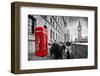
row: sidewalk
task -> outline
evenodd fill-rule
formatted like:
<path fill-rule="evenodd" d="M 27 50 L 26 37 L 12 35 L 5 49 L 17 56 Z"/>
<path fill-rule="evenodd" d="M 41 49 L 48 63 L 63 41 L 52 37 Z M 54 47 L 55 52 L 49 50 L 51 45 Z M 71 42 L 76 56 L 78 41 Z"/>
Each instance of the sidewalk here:
<path fill-rule="evenodd" d="M 43 57 L 36 56 L 35 54 L 29 54 L 29 59 L 28 57 L 29 62 L 31 60 L 49 60 L 50 59 L 48 55 Z"/>

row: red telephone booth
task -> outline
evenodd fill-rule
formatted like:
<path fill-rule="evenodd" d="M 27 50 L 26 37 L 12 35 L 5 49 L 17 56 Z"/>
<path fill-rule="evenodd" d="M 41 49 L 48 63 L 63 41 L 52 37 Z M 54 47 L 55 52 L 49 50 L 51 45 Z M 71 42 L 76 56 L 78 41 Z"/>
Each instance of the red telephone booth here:
<path fill-rule="evenodd" d="M 35 55 L 37 56 L 41 56 L 42 57 L 47 55 L 48 53 L 48 34 L 46 33 L 48 33 L 46 28 L 39 26 L 40 27 L 36 27 L 35 30 Z"/>

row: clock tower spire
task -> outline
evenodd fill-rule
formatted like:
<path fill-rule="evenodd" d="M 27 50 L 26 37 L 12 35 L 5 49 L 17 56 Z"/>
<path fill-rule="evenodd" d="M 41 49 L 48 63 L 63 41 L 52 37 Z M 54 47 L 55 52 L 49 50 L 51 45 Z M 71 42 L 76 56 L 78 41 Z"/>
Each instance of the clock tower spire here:
<path fill-rule="evenodd" d="M 80 21 L 79 20 L 78 29 L 78 42 L 82 41 L 81 40 L 81 36 L 82 28 Z"/>

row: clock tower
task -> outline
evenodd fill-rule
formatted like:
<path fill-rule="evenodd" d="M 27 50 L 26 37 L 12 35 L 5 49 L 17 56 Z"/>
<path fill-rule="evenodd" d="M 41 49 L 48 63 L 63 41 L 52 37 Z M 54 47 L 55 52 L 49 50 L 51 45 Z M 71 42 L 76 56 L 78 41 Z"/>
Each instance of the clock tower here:
<path fill-rule="evenodd" d="M 81 36 L 82 28 L 80 21 L 79 20 L 78 29 L 78 42 L 82 41 L 81 40 Z"/>

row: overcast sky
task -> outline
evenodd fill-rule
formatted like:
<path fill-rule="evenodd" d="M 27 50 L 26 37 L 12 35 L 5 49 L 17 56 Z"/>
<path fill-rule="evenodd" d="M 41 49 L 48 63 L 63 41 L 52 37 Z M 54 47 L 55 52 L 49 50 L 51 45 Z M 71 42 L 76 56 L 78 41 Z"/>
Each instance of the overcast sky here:
<path fill-rule="evenodd" d="M 67 26 L 66 30 L 70 29 L 69 30 L 71 35 L 72 35 L 72 38 L 74 41 L 75 37 L 75 32 L 76 34 L 76 39 L 77 37 L 77 29 L 79 24 L 79 20 L 80 21 L 82 28 L 82 35 L 83 37 L 88 35 L 88 17 L 66 17 Z"/>

